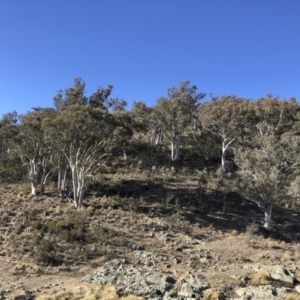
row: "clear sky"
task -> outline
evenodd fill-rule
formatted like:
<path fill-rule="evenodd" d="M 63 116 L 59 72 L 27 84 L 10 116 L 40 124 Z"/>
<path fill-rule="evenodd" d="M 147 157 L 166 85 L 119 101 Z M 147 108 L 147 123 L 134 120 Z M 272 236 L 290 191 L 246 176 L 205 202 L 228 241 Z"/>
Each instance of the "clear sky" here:
<path fill-rule="evenodd" d="M 300 0 L 295 0 L 44 0 L 0 0 L 0 115 L 13 110 L 23 113 L 36 106 L 53 107 L 53 98 L 58 90 L 71 87 L 75 77 L 81 77 L 86 83 L 86 91 L 87 97 L 100 86 L 115 85 L 112 96 L 126 99 L 130 109 L 133 101 L 143 101 L 149 105 L 154 105 L 160 96 L 165 96 L 167 88 L 176 85 L 187 79 L 197 86 L 199 92 L 212 93 L 216 96 L 233 95 L 255 99 L 270 93 L 285 98 L 293 96 L 300 100 Z"/>

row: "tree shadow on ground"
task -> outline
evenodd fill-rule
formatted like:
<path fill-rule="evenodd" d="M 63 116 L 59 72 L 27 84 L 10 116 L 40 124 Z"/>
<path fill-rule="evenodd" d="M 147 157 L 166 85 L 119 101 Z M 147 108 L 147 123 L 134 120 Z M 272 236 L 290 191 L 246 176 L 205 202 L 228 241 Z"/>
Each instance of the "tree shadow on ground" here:
<path fill-rule="evenodd" d="M 130 210 L 137 213 L 146 214 L 150 217 L 176 218 L 179 220 L 186 220 L 192 225 L 203 227 L 211 226 L 216 230 L 245 232 L 248 226 L 254 223 L 258 224 L 260 227 L 258 234 L 275 239 L 290 241 L 300 241 L 300 229 L 299 214 L 290 210 L 275 206 L 273 210 L 273 219 L 274 231 L 265 230 L 262 226 L 264 217 L 263 213 L 255 202 L 246 199 L 236 192 L 223 192 L 219 190 L 210 190 L 206 189 L 199 193 L 199 189 L 188 187 L 179 187 L 174 183 L 175 188 L 173 188 L 171 183 L 163 179 L 159 180 L 150 180 L 123 179 L 112 184 L 107 183 L 102 185 L 101 189 L 96 192 L 96 197 L 105 197 L 110 199 L 112 208 L 120 208 L 124 210 Z"/>

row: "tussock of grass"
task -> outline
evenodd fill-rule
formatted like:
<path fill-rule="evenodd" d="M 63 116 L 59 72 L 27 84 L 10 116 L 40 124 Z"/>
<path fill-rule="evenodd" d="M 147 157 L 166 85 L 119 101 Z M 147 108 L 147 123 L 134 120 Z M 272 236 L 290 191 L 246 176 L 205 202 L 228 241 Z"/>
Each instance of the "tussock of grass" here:
<path fill-rule="evenodd" d="M 30 193 L 31 189 L 31 185 L 29 181 L 27 182 L 23 182 L 25 183 L 20 184 L 19 188 L 19 192 L 20 196 L 26 196 Z"/>
<path fill-rule="evenodd" d="M 128 296 L 123 296 L 119 299 L 122 300 L 141 300 L 144 298 L 133 295 L 126 295 Z"/>
<path fill-rule="evenodd" d="M 269 240 L 267 244 L 268 248 L 273 249 L 280 249 L 281 248 L 279 244 L 276 242 L 272 240 Z"/>
<path fill-rule="evenodd" d="M 231 231 L 231 235 L 236 236 L 238 235 L 238 231 L 234 229 Z"/>
<path fill-rule="evenodd" d="M 266 270 L 262 269 L 260 269 L 257 273 L 253 274 L 251 278 L 251 283 L 254 285 L 266 285 L 271 283 L 272 281 L 272 279 L 270 275 Z"/>
<path fill-rule="evenodd" d="M 291 261 L 294 260 L 293 253 L 290 251 L 285 251 L 285 252 L 282 257 L 283 259 L 283 260 L 287 261 Z"/>
<path fill-rule="evenodd" d="M 300 300 L 300 295 L 296 293 L 287 293 L 284 299 L 285 300 Z"/>
<path fill-rule="evenodd" d="M 71 291 L 67 291 L 55 294 L 56 295 L 41 295 L 37 296 L 36 300 L 101 300 L 142 300 L 142 298 L 133 295 L 119 296 L 114 285 L 110 284 L 98 288 L 89 292 L 84 295 L 80 294 L 76 294 Z"/>
<path fill-rule="evenodd" d="M 259 225 L 256 223 L 254 222 L 252 223 L 246 227 L 246 232 L 245 230 L 247 236 L 253 237 L 253 235 L 255 235 L 259 230 Z"/>
<path fill-rule="evenodd" d="M 224 294 L 218 291 L 215 291 L 211 289 L 210 289 L 206 291 L 205 291 L 203 295 L 203 299 L 206 300 L 218 300 L 225 299 L 224 296 Z"/>
<path fill-rule="evenodd" d="M 280 243 L 280 247 L 284 248 L 282 249 L 286 248 L 287 245 L 285 241 L 281 241 Z"/>
<path fill-rule="evenodd" d="M 300 270 L 296 270 L 295 273 L 295 278 L 298 283 L 300 283 Z"/>

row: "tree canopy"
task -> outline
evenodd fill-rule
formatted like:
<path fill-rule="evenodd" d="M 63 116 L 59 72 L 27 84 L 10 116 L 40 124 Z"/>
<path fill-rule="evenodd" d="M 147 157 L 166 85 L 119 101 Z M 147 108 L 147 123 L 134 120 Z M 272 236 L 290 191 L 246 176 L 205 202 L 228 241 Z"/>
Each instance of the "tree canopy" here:
<path fill-rule="evenodd" d="M 155 165 L 164 164 L 174 169 L 180 165 L 189 168 L 211 168 L 213 160 L 217 161 L 215 167 L 220 169 L 225 177 L 226 173 L 235 174 L 235 183 L 241 195 L 257 203 L 265 215 L 264 227 L 271 227 L 272 205 L 292 206 L 300 210 L 299 174 L 300 154 L 300 104 L 294 99 L 280 99 L 271 95 L 257 99 L 246 99 L 231 95 L 211 98 L 202 102 L 205 95 L 187 80 L 167 89 L 166 95 L 158 98 L 155 105 L 150 107 L 142 101 L 135 102 L 130 110 L 126 110 L 127 100 L 111 97 L 114 86 L 100 87 L 88 97 L 85 90 L 85 82 L 80 78 L 76 78 L 72 87 L 59 91 L 54 98 L 54 108 L 35 107 L 20 117 L 16 111 L 5 114 L 0 121 L 0 173 L 7 174 L 12 165 L 26 167 L 27 173 L 26 177 L 31 185 L 31 193 L 35 195 L 44 193 L 49 181 L 55 181 L 59 195 L 72 200 L 77 210 L 81 207 L 86 193 L 93 182 L 95 176 L 107 168 L 107 164 L 113 167 L 127 164 L 156 169 Z"/>

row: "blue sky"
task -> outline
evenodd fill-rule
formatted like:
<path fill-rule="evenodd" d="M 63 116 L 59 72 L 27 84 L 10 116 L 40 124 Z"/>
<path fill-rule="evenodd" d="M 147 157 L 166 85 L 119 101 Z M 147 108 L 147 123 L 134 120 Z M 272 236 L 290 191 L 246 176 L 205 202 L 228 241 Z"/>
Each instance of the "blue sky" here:
<path fill-rule="evenodd" d="M 212 93 L 216 96 L 233 95 L 255 99 L 270 93 L 285 98 L 293 96 L 300 100 L 300 0 L 124 0 L 39 0 L 1 0 L 0 8 L 0 115 L 13 110 L 23 113 L 36 106 L 53 107 L 53 98 L 58 90 L 71 87 L 75 77 L 81 77 L 86 83 L 86 95 L 88 96 L 100 86 L 115 85 L 112 96 L 125 99 L 131 108 L 132 101 L 143 101 L 149 105 L 155 105 L 157 98 L 166 95 L 167 88 L 176 85 L 187 79 L 198 87 L 199 92 Z"/>

